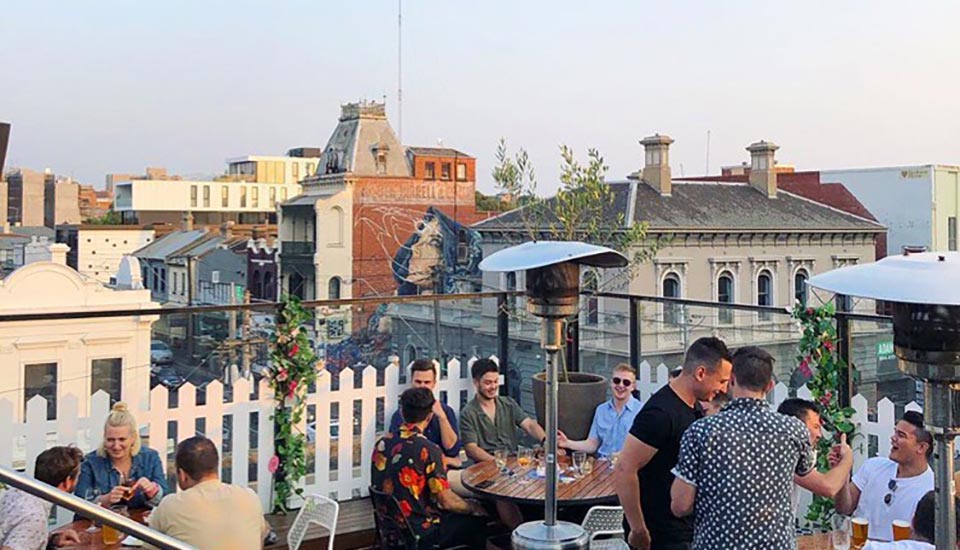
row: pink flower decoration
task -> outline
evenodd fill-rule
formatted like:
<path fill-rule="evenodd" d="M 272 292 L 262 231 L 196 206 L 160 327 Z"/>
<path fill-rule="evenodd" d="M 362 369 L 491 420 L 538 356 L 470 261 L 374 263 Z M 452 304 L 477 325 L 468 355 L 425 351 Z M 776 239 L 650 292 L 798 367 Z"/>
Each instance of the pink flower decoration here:
<path fill-rule="evenodd" d="M 291 380 L 287 396 L 289 398 L 293 397 L 293 395 L 297 386 L 297 380 Z"/>
<path fill-rule="evenodd" d="M 288 373 L 286 369 L 285 368 L 281 368 L 277 373 L 276 378 L 277 381 L 281 382 L 286 381 L 288 377 Z"/>
<path fill-rule="evenodd" d="M 799 364 L 798 369 L 805 377 L 809 377 L 813 374 L 808 362 L 804 360 Z"/>
<path fill-rule="evenodd" d="M 275 474 L 278 469 L 280 464 L 280 460 L 277 455 L 273 455 L 268 463 L 268 469 L 271 474 Z"/>

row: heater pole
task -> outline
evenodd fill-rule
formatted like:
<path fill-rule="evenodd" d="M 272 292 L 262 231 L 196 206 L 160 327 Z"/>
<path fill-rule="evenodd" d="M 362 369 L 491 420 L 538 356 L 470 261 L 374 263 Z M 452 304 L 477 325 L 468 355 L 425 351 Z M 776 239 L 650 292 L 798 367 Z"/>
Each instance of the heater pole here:
<path fill-rule="evenodd" d="M 562 340 L 564 335 L 562 318 L 544 318 L 542 322 L 542 346 L 547 356 L 547 370 L 545 414 L 546 447 L 545 452 L 545 526 L 552 527 L 556 525 L 557 511 L 557 500 L 556 496 L 557 482 L 557 456 L 558 374 L 557 357 L 562 348 Z"/>
<path fill-rule="evenodd" d="M 935 475 L 936 504 L 935 508 L 936 542 L 936 550 L 956 550 L 956 529 L 951 526 L 956 526 L 956 515 L 952 483 L 954 471 L 954 440 L 952 435 L 942 434 L 936 434 L 934 437 L 936 446 Z"/>

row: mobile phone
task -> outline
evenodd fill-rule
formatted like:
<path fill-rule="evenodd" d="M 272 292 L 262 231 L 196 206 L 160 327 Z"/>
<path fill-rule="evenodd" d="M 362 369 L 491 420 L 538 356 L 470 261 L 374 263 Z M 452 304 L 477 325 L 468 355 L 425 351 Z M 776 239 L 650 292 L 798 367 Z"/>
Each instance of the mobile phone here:
<path fill-rule="evenodd" d="M 493 480 L 488 479 L 476 485 L 476 488 L 481 489 L 485 489 L 491 486 L 495 483 Z"/>

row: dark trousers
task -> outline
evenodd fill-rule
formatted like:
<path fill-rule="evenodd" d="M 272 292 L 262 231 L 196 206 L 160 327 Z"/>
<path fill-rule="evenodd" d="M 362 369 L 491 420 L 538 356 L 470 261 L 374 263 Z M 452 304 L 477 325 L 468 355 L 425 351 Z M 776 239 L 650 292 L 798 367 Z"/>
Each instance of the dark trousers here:
<path fill-rule="evenodd" d="M 651 550 L 692 550 L 692 542 L 662 541 L 663 535 L 651 531 Z M 625 518 L 623 522 L 624 534 L 624 539 L 629 541 L 630 528 Z"/>
<path fill-rule="evenodd" d="M 486 543 L 487 533 L 486 524 L 487 518 L 454 513 L 444 513 L 441 517 L 439 528 L 436 538 L 428 542 L 426 547 L 433 543 L 442 548 L 464 545 L 474 549 L 484 550 Z"/>

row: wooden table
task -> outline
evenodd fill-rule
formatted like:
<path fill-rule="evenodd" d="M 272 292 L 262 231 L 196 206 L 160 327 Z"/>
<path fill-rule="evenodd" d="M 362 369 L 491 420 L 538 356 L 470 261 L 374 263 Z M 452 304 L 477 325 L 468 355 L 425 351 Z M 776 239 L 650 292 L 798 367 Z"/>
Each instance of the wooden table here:
<path fill-rule="evenodd" d="M 103 542 L 103 530 L 102 526 L 95 532 L 90 533 L 85 531 L 90 525 L 92 521 L 85 519 L 80 519 L 64 526 L 56 530 L 73 529 L 80 535 L 82 544 L 63 548 L 68 549 L 94 550 L 109 549 L 116 549 L 125 548 L 121 544 L 105 545 Z M 142 524 L 147 523 L 143 516 L 149 511 L 145 509 L 130 510 L 130 518 Z M 121 533 L 121 539 L 126 538 L 125 534 Z"/>
<path fill-rule="evenodd" d="M 830 539 L 828 533 L 817 533 L 817 534 L 798 536 L 797 539 L 797 546 L 798 550 L 832 550 Z"/>
<path fill-rule="evenodd" d="M 512 476 L 501 473 L 493 461 L 477 463 L 463 470 L 461 479 L 465 487 L 475 493 L 497 499 L 503 499 L 525 504 L 543 504 L 545 497 L 545 480 L 541 478 L 529 478 L 529 483 L 521 484 L 518 476 L 526 476 L 532 467 L 520 468 L 514 456 L 507 460 L 507 469 L 516 474 Z M 608 460 L 594 460 L 593 471 L 589 474 L 568 483 L 558 483 L 557 488 L 558 505 L 589 505 L 611 503 L 617 503 L 613 464 Z M 566 468 L 569 464 L 569 458 L 561 457 L 557 469 Z M 489 480 L 494 482 L 481 488 L 477 486 Z"/>

